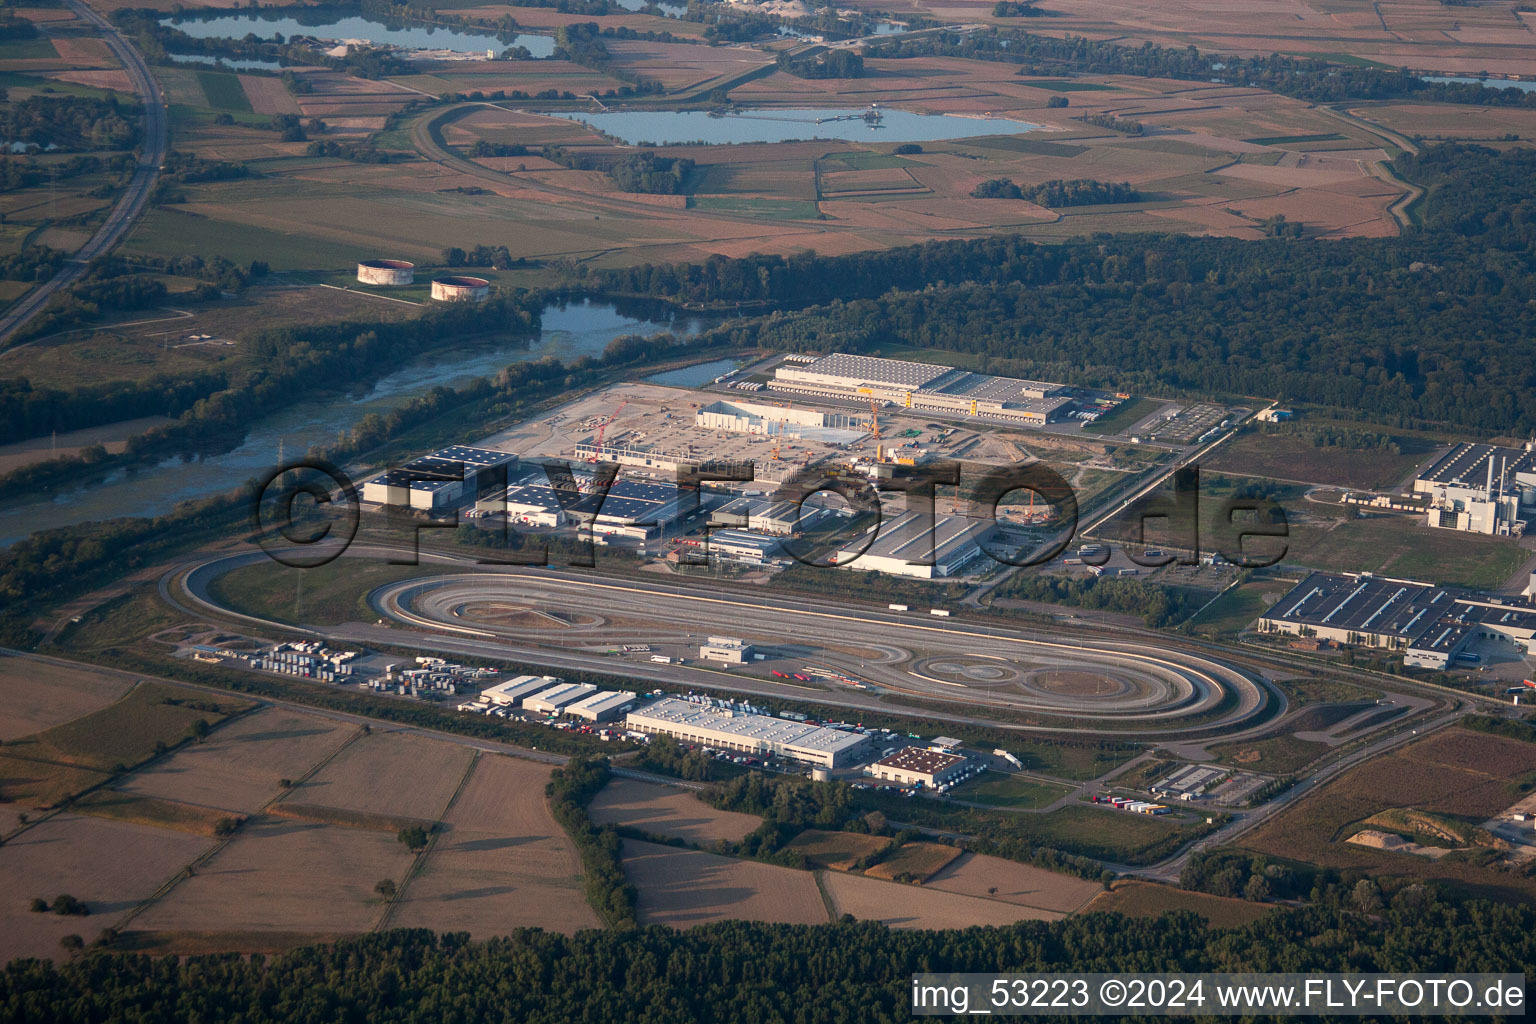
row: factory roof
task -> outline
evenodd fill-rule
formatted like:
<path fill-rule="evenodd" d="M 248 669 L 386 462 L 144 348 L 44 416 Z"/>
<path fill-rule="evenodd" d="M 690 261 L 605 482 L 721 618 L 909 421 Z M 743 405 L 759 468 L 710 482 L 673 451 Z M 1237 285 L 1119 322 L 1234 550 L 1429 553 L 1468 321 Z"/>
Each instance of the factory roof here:
<path fill-rule="evenodd" d="M 1389 636 L 1409 641 L 1412 647 L 1432 650 L 1453 648 L 1471 629 L 1481 626 L 1509 633 L 1536 634 L 1536 607 L 1529 598 L 1482 594 L 1417 582 L 1375 576 L 1313 572 L 1272 606 L 1264 618 L 1296 624 Z"/>
<path fill-rule="evenodd" d="M 943 394 L 968 397 L 983 401 L 1000 401 L 1008 403 L 1027 403 L 1041 400 L 1026 394 L 1027 391 L 1038 391 L 1049 397 L 1062 389 L 1062 384 L 980 374 L 967 371 L 963 371 L 951 380 L 938 381 L 924 389 Z"/>
<path fill-rule="evenodd" d="M 951 371 L 952 367 L 920 362 L 889 359 L 844 353 L 834 353 L 816 360 L 803 368 L 803 372 L 841 377 L 859 383 L 888 385 L 907 388 L 918 388 Z"/>
<path fill-rule="evenodd" d="M 864 736 L 767 716 L 742 713 L 672 698 L 665 698 L 642 709 L 630 713 L 629 720 L 650 721 L 723 733 L 763 742 L 821 751 L 838 751 L 856 746 L 864 741 Z"/>
<path fill-rule="evenodd" d="M 1464 484 L 1477 487 L 1486 486 L 1491 457 L 1496 478 L 1502 470 L 1508 474 L 1536 472 L 1536 450 L 1467 443 L 1458 445 L 1435 462 L 1416 479 L 1431 484 Z"/>
<path fill-rule="evenodd" d="M 874 540 L 862 554 L 866 556 L 900 559 L 919 565 L 946 563 L 955 552 L 975 543 L 988 533 L 992 524 L 967 517 L 950 515 L 927 516 L 918 512 L 905 512 L 892 519 L 882 519 Z M 838 552 L 838 564 L 848 564 L 855 560 L 867 532 Z"/>
<path fill-rule="evenodd" d="M 368 484 L 393 487 L 407 487 L 413 491 L 434 492 L 461 483 L 457 473 L 451 476 L 433 473 L 429 476 L 427 471 L 408 468 L 387 470 L 368 480 Z"/>
<path fill-rule="evenodd" d="M 597 692 L 598 688 L 594 684 L 582 683 L 566 683 L 543 691 L 525 700 L 523 705 L 540 704 L 550 707 L 563 707 L 583 699 Z"/>
<path fill-rule="evenodd" d="M 564 710 L 568 712 L 584 711 L 599 714 L 616 709 L 636 699 L 638 695 L 632 691 L 601 691 L 569 705 Z"/>
<path fill-rule="evenodd" d="M 876 762 L 870 767 L 882 767 L 931 775 L 965 761 L 964 757 L 959 755 L 915 747 L 908 747 Z"/>
<path fill-rule="evenodd" d="M 549 511 L 563 510 L 575 516 L 595 516 L 603 520 L 621 520 L 637 522 L 653 519 L 664 511 L 674 511 L 683 498 L 675 485 L 649 482 L 632 479 L 619 479 L 614 482 L 606 495 L 595 491 L 583 491 L 576 495 L 567 496 L 558 494 L 548 483 L 517 484 L 489 501 L 508 506 L 522 506 Z M 569 504 L 561 503 L 562 496 L 567 498 Z"/>
<path fill-rule="evenodd" d="M 765 552 L 777 550 L 781 544 L 780 538 L 738 529 L 716 529 L 709 532 L 709 545 L 714 546 L 720 545 L 727 546 L 750 547 Z"/>
<path fill-rule="evenodd" d="M 1349 575 L 1314 572 L 1272 606 L 1265 617 L 1298 624 L 1413 638 L 1451 610 L 1456 596 L 1450 589 L 1409 581 L 1365 575 Z"/>
<path fill-rule="evenodd" d="M 560 685 L 562 681 L 552 677 L 528 675 L 522 675 L 501 682 L 481 691 L 483 697 L 500 697 L 514 701 Z"/>
<path fill-rule="evenodd" d="M 480 467 L 497 465 L 518 460 L 518 456 L 513 453 L 473 446 L 453 445 L 434 452 L 423 458 L 459 462 Z"/>

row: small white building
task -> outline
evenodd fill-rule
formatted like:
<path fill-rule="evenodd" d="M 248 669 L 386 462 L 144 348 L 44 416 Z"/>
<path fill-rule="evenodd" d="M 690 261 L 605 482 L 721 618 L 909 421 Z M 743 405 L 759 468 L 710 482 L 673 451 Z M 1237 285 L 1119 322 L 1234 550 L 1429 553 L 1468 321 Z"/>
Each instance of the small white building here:
<path fill-rule="evenodd" d="M 706 643 L 700 646 L 700 657 L 705 660 L 734 664 L 741 664 L 751 660 L 754 652 L 753 646 L 737 638 L 710 636 Z"/>
<path fill-rule="evenodd" d="M 526 698 L 561 684 L 562 680 L 548 676 L 520 675 L 496 684 L 481 691 L 481 701 L 500 706 L 516 707 Z"/>
<path fill-rule="evenodd" d="M 611 721 L 621 717 L 632 707 L 638 696 L 634 691 L 600 691 L 565 707 L 562 714 L 595 723 Z"/>
<path fill-rule="evenodd" d="M 598 687 L 592 684 L 580 683 L 568 683 L 539 693 L 523 700 L 522 708 L 537 713 L 556 714 L 568 706 L 576 703 L 598 692 Z"/>
<path fill-rule="evenodd" d="M 873 763 L 865 769 L 865 773 L 881 780 L 894 782 L 904 785 L 923 785 L 934 789 L 959 776 L 964 770 L 967 760 L 964 756 L 937 750 L 909 747 Z"/>

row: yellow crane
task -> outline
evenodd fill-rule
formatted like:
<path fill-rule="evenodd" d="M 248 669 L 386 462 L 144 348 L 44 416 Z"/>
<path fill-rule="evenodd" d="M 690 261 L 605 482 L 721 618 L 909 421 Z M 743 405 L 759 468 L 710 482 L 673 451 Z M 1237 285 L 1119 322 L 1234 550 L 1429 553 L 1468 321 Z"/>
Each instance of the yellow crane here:
<path fill-rule="evenodd" d="M 878 416 L 878 408 L 874 400 L 870 398 L 869 403 L 872 415 L 872 436 L 876 443 L 876 458 L 877 462 L 883 462 L 884 460 L 879 421 Z"/>

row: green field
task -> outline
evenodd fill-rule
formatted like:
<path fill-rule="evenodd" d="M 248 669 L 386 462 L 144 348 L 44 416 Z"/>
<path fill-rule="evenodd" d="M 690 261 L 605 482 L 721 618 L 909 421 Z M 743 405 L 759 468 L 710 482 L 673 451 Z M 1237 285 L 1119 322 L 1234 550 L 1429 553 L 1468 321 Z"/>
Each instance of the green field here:
<path fill-rule="evenodd" d="M 739 199 L 722 196 L 695 196 L 688 199 L 688 208 L 703 211 L 712 211 L 780 220 L 812 220 L 817 218 L 819 211 L 815 202 L 801 200 Z"/>
<path fill-rule="evenodd" d="M 1070 786 L 1034 780 L 1022 775 L 987 771 L 951 791 L 954 799 L 973 803 L 1012 808 L 1037 808 L 1045 806 L 1071 792 Z"/>
<path fill-rule="evenodd" d="M 166 207 L 150 210 L 124 243 L 124 249 L 159 256 L 176 256 L 188 253 L 217 253 L 240 265 L 263 259 L 275 270 L 330 269 L 354 265 L 362 255 L 357 247 L 298 235 L 286 234 L 264 228 L 221 221 Z"/>
<path fill-rule="evenodd" d="M 1267 592 L 1280 592 L 1283 588 L 1272 582 L 1250 582 L 1227 590 L 1188 622 L 1188 626 L 1197 635 L 1208 638 L 1236 634 L 1252 622 L 1268 607 L 1262 597 Z"/>
<path fill-rule="evenodd" d="M 372 621 L 363 599 L 375 586 L 428 573 L 420 566 L 391 565 L 383 561 L 339 559 L 324 566 L 300 570 L 266 560 L 232 570 L 213 581 L 209 588 L 211 599 L 240 612 L 284 622 L 332 625 L 350 621 Z"/>
<path fill-rule="evenodd" d="M 1331 748 L 1327 744 L 1301 740 L 1289 734 L 1258 740 L 1211 746 L 1207 748 L 1213 757 L 1222 762 L 1266 773 L 1285 774 L 1297 771 L 1328 752 Z"/>
<path fill-rule="evenodd" d="M 1120 405 L 1083 428 L 1085 432 L 1097 434 L 1114 434 L 1122 432 L 1153 412 L 1163 404 L 1160 400 L 1142 397 L 1125 400 Z"/>
<path fill-rule="evenodd" d="M 985 136 L 965 140 L 965 145 L 1035 155 L 1070 158 L 1087 151 L 1088 147 L 1058 142 L 1052 142 L 1014 136 Z"/>
<path fill-rule="evenodd" d="M 1247 143 L 1259 145 L 1281 145 L 1297 143 L 1302 143 L 1336 141 L 1348 141 L 1348 137 L 1335 133 L 1300 135 L 1253 138 L 1241 140 Z"/>
<path fill-rule="evenodd" d="M 1022 83 L 1028 87 L 1057 92 L 1110 91 L 1115 91 L 1117 87 L 1100 83 L 1075 80 L 1042 80 Z"/>
<path fill-rule="evenodd" d="M 251 112 L 252 108 L 238 75 L 228 73 L 200 70 L 196 70 L 195 74 L 210 107 L 219 110 L 233 112 Z"/>
<path fill-rule="evenodd" d="M 844 152 L 829 154 L 821 161 L 826 164 L 841 164 L 843 169 L 854 170 L 869 170 L 908 167 L 917 165 L 915 162 L 897 155 L 863 151 Z M 840 168 L 830 167 L 824 169 L 835 170 Z"/>
<path fill-rule="evenodd" d="M 31 59 L 57 59 L 59 55 L 51 41 L 43 36 L 37 38 L 8 40 L 0 43 L 0 61 Z"/>
<path fill-rule="evenodd" d="M 97 771 L 115 771 L 121 766 L 134 766 L 187 736 L 189 729 L 200 719 L 212 727 L 230 715 L 250 707 L 250 701 L 155 683 L 142 683 L 117 702 L 92 713 L 6 745 L 6 753 L 17 757 L 59 763 Z"/>

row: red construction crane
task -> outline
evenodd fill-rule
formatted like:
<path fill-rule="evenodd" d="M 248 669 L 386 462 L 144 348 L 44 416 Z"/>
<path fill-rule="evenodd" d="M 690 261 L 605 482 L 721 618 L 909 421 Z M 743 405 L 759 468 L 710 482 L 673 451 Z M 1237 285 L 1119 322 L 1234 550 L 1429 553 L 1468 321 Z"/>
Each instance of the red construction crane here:
<path fill-rule="evenodd" d="M 606 420 L 598 426 L 595 437 L 594 454 L 586 461 L 594 463 L 599 461 L 604 449 L 604 440 L 607 428 L 627 404 L 628 399 L 626 397 Z"/>

